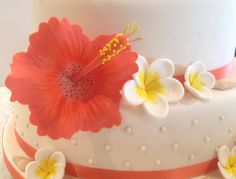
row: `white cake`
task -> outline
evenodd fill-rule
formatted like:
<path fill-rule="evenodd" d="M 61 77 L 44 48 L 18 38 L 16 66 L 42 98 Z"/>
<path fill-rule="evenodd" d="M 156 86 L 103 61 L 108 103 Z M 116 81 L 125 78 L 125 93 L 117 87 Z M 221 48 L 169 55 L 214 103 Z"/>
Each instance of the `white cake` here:
<path fill-rule="evenodd" d="M 133 106 L 127 100 L 123 90 L 123 99 L 120 106 L 121 124 L 110 128 L 105 127 L 96 132 L 80 131 L 73 134 L 71 138 L 54 139 L 47 135 L 41 136 L 37 130 L 37 126 L 31 123 L 29 119 L 31 112 L 27 104 L 22 104 L 18 101 L 13 103 L 12 115 L 6 127 L 3 146 L 5 153 L 5 160 L 13 176 L 27 177 L 24 172 L 25 168 L 19 169 L 20 164 L 15 162 L 15 156 L 21 156 L 31 158 L 36 151 L 46 147 L 63 153 L 68 164 L 77 167 L 73 173 L 71 169 L 66 168 L 66 175 L 86 179 L 106 179 L 111 178 L 118 179 L 135 178 L 186 179 L 203 175 L 217 168 L 217 149 L 223 145 L 234 146 L 236 131 L 235 113 L 236 99 L 236 67 L 233 61 L 236 44 L 236 1 L 232 0 L 142 0 L 121 0 L 105 0 L 101 1 L 95 0 L 49 0 L 32 0 L 32 19 L 34 32 L 36 31 L 40 22 L 44 22 L 53 16 L 60 18 L 67 17 L 71 22 L 80 24 L 91 39 L 100 34 L 106 34 L 119 33 L 126 24 L 134 21 L 142 28 L 138 33 L 144 36 L 143 41 L 132 44 L 134 50 L 151 61 L 158 58 L 167 58 L 172 60 L 175 67 L 175 77 L 186 76 L 186 70 L 191 63 L 197 60 L 201 64 L 206 64 L 206 70 L 211 72 L 216 78 L 215 89 L 211 90 L 211 97 L 207 100 L 190 90 L 186 84 L 186 77 L 184 85 L 186 88 L 184 97 L 180 100 L 170 104 L 168 113 L 163 117 L 156 117 L 145 111 L 142 105 Z M 179 94 L 180 87 L 171 86 L 172 90 Z M 219 176 L 212 176 L 212 178 L 222 178 Z M 95 173 L 100 175 L 91 176 Z"/>

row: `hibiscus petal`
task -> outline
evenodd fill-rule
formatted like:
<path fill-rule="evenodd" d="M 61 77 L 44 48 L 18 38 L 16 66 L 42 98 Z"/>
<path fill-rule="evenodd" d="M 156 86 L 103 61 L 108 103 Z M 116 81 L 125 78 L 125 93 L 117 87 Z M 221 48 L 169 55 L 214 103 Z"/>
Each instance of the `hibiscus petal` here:
<path fill-rule="evenodd" d="M 50 157 L 51 159 L 55 159 L 57 163 L 59 163 L 63 166 L 67 165 L 66 164 L 66 160 L 64 154 L 61 152 L 54 152 Z"/>
<path fill-rule="evenodd" d="M 149 65 L 148 62 L 143 56 L 139 55 L 137 60 L 136 62 L 138 66 L 138 72 L 133 75 L 133 77 L 137 84 L 142 88 L 144 88 L 145 74 L 147 69 Z"/>
<path fill-rule="evenodd" d="M 163 86 L 164 84 L 164 93 L 165 99 L 169 102 L 176 102 L 180 100 L 184 95 L 184 89 L 182 84 L 177 80 L 173 78 L 163 78 L 165 79 L 161 79 L 160 82 Z"/>
<path fill-rule="evenodd" d="M 168 59 L 164 59 L 164 58 L 162 59 L 158 59 L 153 62 L 149 67 L 147 70 L 147 73 L 158 73 L 160 76 L 160 78 L 165 78 L 172 77 L 174 75 L 174 71 L 175 69 L 174 65 L 172 61 Z"/>
<path fill-rule="evenodd" d="M 53 154 L 53 150 L 48 148 L 42 148 L 38 150 L 35 155 L 35 159 L 36 161 L 40 161 L 46 158 L 51 158 L 49 157 Z"/>
<path fill-rule="evenodd" d="M 226 146 L 221 146 L 219 150 L 218 151 L 218 159 L 221 165 L 224 167 L 227 165 L 227 161 L 230 156 L 231 152 L 229 148 Z"/>
<path fill-rule="evenodd" d="M 44 86 L 45 77 L 49 72 L 46 70 L 38 68 L 26 53 L 17 53 L 13 58 L 13 62 L 11 65 L 11 72 L 7 77 L 5 82 L 7 87 L 11 90 L 12 94 L 11 99 L 11 101 L 15 101 L 17 100 L 23 104 L 28 104 L 35 100 L 39 101 L 38 102 L 38 103 L 42 103 L 46 102 L 45 97 L 43 100 L 42 95 L 43 97 L 41 90 L 36 86 L 42 85 L 40 86 Z M 42 74 L 43 72 L 45 76 L 41 76 L 38 74 Z"/>
<path fill-rule="evenodd" d="M 213 94 L 212 91 L 205 87 L 203 87 L 202 86 L 201 91 L 199 91 L 190 86 L 191 85 L 187 82 L 185 82 L 184 85 L 185 87 L 188 91 L 189 92 L 194 96 L 197 98 L 204 100 L 208 100 L 213 98 Z"/>
<path fill-rule="evenodd" d="M 38 179 L 38 178 L 35 173 L 35 171 L 38 167 L 39 163 L 34 161 L 32 162 L 31 162 L 26 166 L 25 173 L 26 179 Z"/>
<path fill-rule="evenodd" d="M 203 81 L 207 88 L 212 89 L 215 85 L 216 82 L 215 77 L 212 73 L 208 72 L 203 72 L 201 73 L 200 74 L 200 79 Z"/>
<path fill-rule="evenodd" d="M 40 24 L 38 32 L 35 33 L 30 36 L 30 44 L 27 53 L 34 61 L 39 67 L 44 68 L 58 67 L 62 68 L 66 67 L 63 65 L 73 62 L 78 62 L 81 58 L 84 48 L 89 42 L 88 38 L 84 35 L 80 26 L 78 25 L 72 25 L 65 19 L 60 21 L 54 17 L 49 19 L 48 23 L 44 23 Z"/>
<path fill-rule="evenodd" d="M 152 115 L 156 117 L 163 118 L 167 116 L 169 110 L 169 106 L 167 102 L 163 96 L 157 96 L 156 101 L 154 102 L 150 102 L 146 101 L 144 104 L 145 109 Z"/>
<path fill-rule="evenodd" d="M 216 163 L 218 164 L 218 167 L 220 172 L 224 178 L 225 179 L 233 179 L 235 178 L 231 175 L 233 174 L 228 173 L 224 167 L 219 163 L 221 162 Z"/>
<path fill-rule="evenodd" d="M 129 80 L 131 81 L 127 81 L 124 85 L 123 90 L 123 96 L 126 101 L 132 105 L 138 105 L 142 104 L 145 100 L 147 96 L 146 91 L 138 86 L 136 84 L 134 80 Z"/>

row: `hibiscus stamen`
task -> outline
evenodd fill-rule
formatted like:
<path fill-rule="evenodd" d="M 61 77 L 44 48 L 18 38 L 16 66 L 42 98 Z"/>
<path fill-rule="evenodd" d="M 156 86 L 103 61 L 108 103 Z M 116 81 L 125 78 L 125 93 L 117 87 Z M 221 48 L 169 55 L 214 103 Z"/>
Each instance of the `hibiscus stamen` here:
<path fill-rule="evenodd" d="M 129 41 L 129 37 L 136 33 L 139 29 L 139 27 L 137 24 L 133 23 L 129 24 L 128 24 L 122 34 L 116 34 L 114 38 L 113 38 L 107 43 L 99 50 L 99 54 L 88 64 L 79 72 L 74 74 L 72 78 L 76 81 L 77 81 L 95 69 L 101 65 L 103 65 L 114 58 L 116 56 L 122 52 L 130 47 L 130 42 L 134 42 L 143 39 L 143 37 L 139 37 Z"/>

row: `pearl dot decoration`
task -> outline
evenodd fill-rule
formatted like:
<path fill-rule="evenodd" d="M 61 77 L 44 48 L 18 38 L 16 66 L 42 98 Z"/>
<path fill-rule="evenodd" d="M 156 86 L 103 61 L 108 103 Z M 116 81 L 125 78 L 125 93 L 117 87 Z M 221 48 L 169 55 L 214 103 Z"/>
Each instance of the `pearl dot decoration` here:
<path fill-rule="evenodd" d="M 29 128 L 30 127 L 28 122 L 27 121 L 24 125 L 28 130 Z"/>
<path fill-rule="evenodd" d="M 228 131 L 228 133 L 232 133 L 233 132 L 233 128 L 229 128 Z"/>
<path fill-rule="evenodd" d="M 173 145 L 172 143 L 172 148 L 174 149 L 178 149 L 179 148 L 179 144 L 178 143 L 174 143 Z"/>
<path fill-rule="evenodd" d="M 157 165 L 161 165 L 161 161 L 160 160 L 156 160 L 155 164 Z"/>
<path fill-rule="evenodd" d="M 35 142 L 33 143 L 36 148 L 40 147 L 39 146 L 38 142 Z"/>
<path fill-rule="evenodd" d="M 220 117 L 219 115 L 219 120 L 222 121 L 226 118 L 224 117 L 226 116 L 222 115 Z"/>
<path fill-rule="evenodd" d="M 146 152 L 147 151 L 147 147 L 145 146 L 140 146 L 140 151 L 142 152 Z"/>
<path fill-rule="evenodd" d="M 77 146 L 78 142 L 77 139 L 72 139 L 71 141 L 73 145 Z"/>
<path fill-rule="evenodd" d="M 131 166 L 131 162 L 127 160 L 127 161 L 124 162 L 124 166 L 127 168 L 129 168 Z"/>
<path fill-rule="evenodd" d="M 126 128 L 124 129 L 127 134 L 132 134 L 133 132 L 133 128 L 130 126 L 126 126 L 128 127 L 124 127 Z"/>
<path fill-rule="evenodd" d="M 161 128 L 160 126 L 160 131 L 161 133 L 165 133 L 167 130 L 168 129 L 164 126 L 162 126 Z"/>
<path fill-rule="evenodd" d="M 91 165 L 95 163 L 94 162 L 92 158 L 90 158 L 86 161 Z"/>
<path fill-rule="evenodd" d="M 195 119 L 191 121 L 191 124 L 194 126 L 198 124 L 198 120 L 196 119 Z"/>
<path fill-rule="evenodd" d="M 106 151 L 110 151 L 111 150 L 111 146 L 109 144 L 105 144 L 104 147 L 104 148 Z"/>
<path fill-rule="evenodd" d="M 210 137 L 208 136 L 207 135 L 204 139 L 204 143 L 205 141 L 206 143 L 210 141 Z"/>
<path fill-rule="evenodd" d="M 190 162 L 191 161 L 195 158 L 195 155 L 194 154 L 190 154 L 188 158 L 189 158 Z"/>

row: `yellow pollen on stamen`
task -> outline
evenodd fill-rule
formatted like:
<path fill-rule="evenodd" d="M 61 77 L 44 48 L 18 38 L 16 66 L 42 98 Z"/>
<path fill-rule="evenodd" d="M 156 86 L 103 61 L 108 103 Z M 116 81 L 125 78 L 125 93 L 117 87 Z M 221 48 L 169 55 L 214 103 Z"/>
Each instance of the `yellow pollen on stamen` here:
<path fill-rule="evenodd" d="M 102 49 L 99 50 L 99 53 L 102 58 L 102 62 L 100 63 L 105 64 L 108 60 L 109 62 L 112 58 L 113 57 L 117 55 L 122 51 L 126 49 L 129 45 L 128 41 L 127 40 L 128 38 L 122 40 L 121 38 L 125 37 L 124 36 L 123 34 L 117 34 L 115 37 L 106 44 L 105 45 Z"/>

